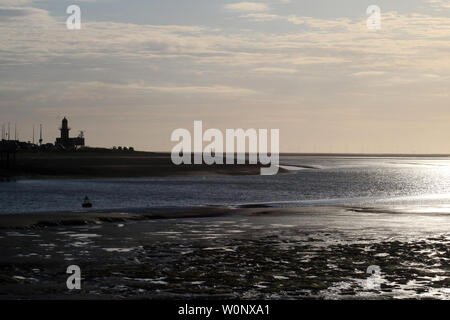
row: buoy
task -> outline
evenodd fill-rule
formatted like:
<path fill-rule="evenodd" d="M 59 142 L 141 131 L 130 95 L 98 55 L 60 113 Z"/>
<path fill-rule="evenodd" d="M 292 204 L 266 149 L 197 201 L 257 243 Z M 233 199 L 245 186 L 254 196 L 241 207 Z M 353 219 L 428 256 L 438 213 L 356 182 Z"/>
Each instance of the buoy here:
<path fill-rule="evenodd" d="M 85 196 L 84 201 L 82 205 L 83 208 L 91 208 L 92 206 L 92 204 L 87 196 Z"/>

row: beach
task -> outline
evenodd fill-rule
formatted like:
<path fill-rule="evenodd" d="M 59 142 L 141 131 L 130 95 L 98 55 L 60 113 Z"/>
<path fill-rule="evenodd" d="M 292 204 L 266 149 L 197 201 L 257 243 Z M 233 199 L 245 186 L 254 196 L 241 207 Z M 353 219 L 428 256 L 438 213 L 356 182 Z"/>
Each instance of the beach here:
<path fill-rule="evenodd" d="M 278 208 L 252 206 L 241 208 L 191 208 L 187 210 L 161 209 L 157 212 L 133 213 L 70 213 L 65 220 L 64 214 L 15 215 L 16 219 L 0 215 L 0 240 L 2 247 L 0 258 L 0 299 L 284 299 L 450 299 L 449 279 L 450 215 L 442 212 L 419 213 L 369 208 L 339 207 L 300 207 Z M 75 264 L 81 268 L 81 290 L 68 290 L 66 286 L 66 268 Z M 374 289 L 367 288 L 367 267 L 376 265 L 380 267 L 380 288 Z"/>

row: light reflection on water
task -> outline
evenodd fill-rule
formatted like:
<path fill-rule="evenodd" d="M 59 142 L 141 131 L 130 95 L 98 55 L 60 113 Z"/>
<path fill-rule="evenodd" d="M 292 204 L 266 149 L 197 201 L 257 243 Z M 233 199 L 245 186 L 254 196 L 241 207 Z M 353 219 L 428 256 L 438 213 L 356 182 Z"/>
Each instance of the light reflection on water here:
<path fill-rule="evenodd" d="M 292 174 L 282 174 L 275 176 L 231 176 L 111 179 L 91 179 L 20 180 L 13 183 L 0 183 L 0 213 L 11 213 L 47 211 L 71 211 L 80 210 L 83 197 L 87 194 L 93 202 L 96 209 L 143 208 L 162 206 L 231 205 L 258 203 L 270 203 L 281 206 L 292 205 L 363 205 L 374 206 L 378 205 L 415 207 L 422 210 L 448 212 L 447 207 L 450 203 L 450 160 L 443 158 L 361 158 L 339 157 L 303 157 L 293 156 L 280 159 L 283 165 L 298 167 L 302 170 L 294 170 Z"/>

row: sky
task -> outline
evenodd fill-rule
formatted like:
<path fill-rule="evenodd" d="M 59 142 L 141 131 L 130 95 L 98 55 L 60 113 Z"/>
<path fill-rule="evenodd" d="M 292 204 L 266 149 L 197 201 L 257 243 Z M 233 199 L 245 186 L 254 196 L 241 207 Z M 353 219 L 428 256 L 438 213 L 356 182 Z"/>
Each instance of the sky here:
<path fill-rule="evenodd" d="M 53 0 L 0 0 L 0 123 L 17 123 L 20 140 L 32 140 L 32 126 L 44 125 L 44 142 L 55 142 L 62 117 L 68 117 L 72 137 L 83 129 L 88 146 L 133 146 L 139 150 L 170 151 L 176 143 L 170 141 L 171 133 L 178 128 L 193 130 L 194 120 L 202 120 L 204 128 L 280 129 L 280 148 L 282 152 L 450 153 L 450 0 L 271 0 L 257 1 L 193 0 L 91 0 L 75 1 Z M 73 3 L 81 8 L 81 30 L 68 30 L 66 8 Z M 381 8 L 381 30 L 367 28 L 367 7 L 375 4 Z"/>

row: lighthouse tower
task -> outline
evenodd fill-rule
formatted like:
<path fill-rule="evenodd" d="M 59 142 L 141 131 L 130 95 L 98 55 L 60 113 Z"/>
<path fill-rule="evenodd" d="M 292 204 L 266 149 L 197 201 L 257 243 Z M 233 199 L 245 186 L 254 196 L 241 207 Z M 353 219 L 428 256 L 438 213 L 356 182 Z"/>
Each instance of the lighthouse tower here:
<path fill-rule="evenodd" d="M 66 142 L 69 140 L 69 134 L 70 128 L 68 126 L 68 120 L 64 117 L 62 121 L 62 125 L 60 129 L 61 133 L 61 141 Z"/>
<path fill-rule="evenodd" d="M 62 148 L 69 149 L 77 148 L 85 145 L 85 140 L 83 134 L 80 133 L 79 137 L 70 138 L 69 133 L 70 129 L 68 126 L 68 120 L 64 117 L 62 121 L 62 124 L 60 128 L 61 136 L 61 137 L 56 139 L 55 145 Z"/>

